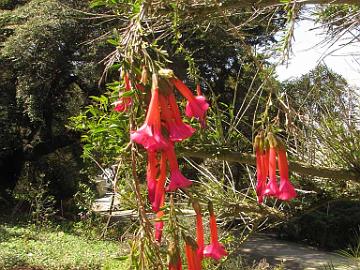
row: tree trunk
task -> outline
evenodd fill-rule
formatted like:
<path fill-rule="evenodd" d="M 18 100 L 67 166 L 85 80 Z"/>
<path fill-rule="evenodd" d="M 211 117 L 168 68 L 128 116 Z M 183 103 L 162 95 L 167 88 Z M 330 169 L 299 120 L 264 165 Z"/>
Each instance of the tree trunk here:
<path fill-rule="evenodd" d="M 286 3 L 282 3 L 278 0 L 262 0 L 258 1 L 238 0 L 230 1 L 221 4 L 205 5 L 207 6 L 202 5 L 196 6 L 191 9 L 186 11 L 189 15 L 194 16 L 207 16 L 211 14 L 220 9 L 223 10 L 234 10 L 244 8 L 262 8 L 279 5 L 283 5 Z M 293 0 L 289 3 L 294 3 L 295 2 L 299 4 L 341 4 L 356 5 L 360 6 L 360 0 L 335 0 L 331 1 L 321 0 L 299 0 L 295 1 Z"/>
<path fill-rule="evenodd" d="M 301 175 L 307 175 L 324 178 L 333 179 L 341 181 L 352 180 L 356 182 L 360 182 L 360 176 L 355 172 L 351 170 L 339 168 L 330 168 L 315 166 L 310 165 L 299 162 L 293 161 L 289 161 L 289 170 L 293 172 L 297 173 Z M 252 165 L 256 165 L 255 156 L 251 154 L 228 151 L 221 151 L 221 150 L 214 152 L 199 150 L 195 150 L 181 149 L 179 152 L 181 156 L 198 158 L 220 160 L 232 162 L 237 162 L 243 164 Z"/>

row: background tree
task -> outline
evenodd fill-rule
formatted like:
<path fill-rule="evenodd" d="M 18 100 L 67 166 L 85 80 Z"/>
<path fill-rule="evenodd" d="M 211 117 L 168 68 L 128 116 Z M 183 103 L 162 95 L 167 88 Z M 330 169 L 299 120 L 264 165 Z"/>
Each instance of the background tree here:
<path fill-rule="evenodd" d="M 88 3 L 79 3 L 75 4 L 71 1 L 34 0 L 36 1 L 14 1 L 4 2 L 1 7 L 0 24 L 2 34 L 0 60 L 2 68 L 0 72 L 1 76 L 1 101 L 4 109 L 0 121 L 2 127 L 0 160 L 1 174 L 1 193 L 8 189 L 12 190 L 20 176 L 27 174 L 26 168 L 30 168 L 36 175 L 45 174 L 45 181 L 51 182 L 50 189 L 59 198 L 70 197 L 77 189 L 77 182 L 81 177 L 79 173 L 82 165 L 78 135 L 66 128 L 66 124 L 70 116 L 79 113 L 81 105 L 85 103 L 88 95 L 99 93 L 98 82 L 102 72 L 101 68 L 97 64 L 107 52 L 108 48 L 104 42 L 98 43 L 92 39 L 97 39 L 107 30 L 101 25 L 95 25 L 86 13 Z M 36 176 L 29 176 L 28 182 L 35 181 Z"/>

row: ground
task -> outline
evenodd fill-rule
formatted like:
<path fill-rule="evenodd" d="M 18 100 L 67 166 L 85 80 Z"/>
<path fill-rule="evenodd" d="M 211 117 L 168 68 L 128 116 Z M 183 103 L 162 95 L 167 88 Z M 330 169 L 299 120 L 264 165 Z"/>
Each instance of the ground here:
<path fill-rule="evenodd" d="M 87 236 L 82 232 L 70 231 L 63 227 L 49 227 L 41 229 L 32 225 L 21 225 L 1 224 L 0 229 L 0 269 L 5 270 L 120 270 L 128 269 L 127 259 L 126 255 L 128 251 L 125 244 L 118 243 L 120 241 L 101 240 Z M 246 257 L 248 262 L 256 261 L 258 262 L 265 258 L 267 263 L 260 264 L 255 262 L 256 267 L 245 267 L 240 269 L 260 269 L 262 270 L 277 269 L 306 270 L 322 269 L 337 270 L 350 270 L 360 269 L 360 260 L 352 260 L 333 253 L 321 251 L 311 247 L 295 243 L 279 240 L 264 234 L 256 234 L 243 244 L 238 255 Z M 270 265 L 283 266 L 271 269 Z M 334 267 L 330 268 L 331 263 Z"/>

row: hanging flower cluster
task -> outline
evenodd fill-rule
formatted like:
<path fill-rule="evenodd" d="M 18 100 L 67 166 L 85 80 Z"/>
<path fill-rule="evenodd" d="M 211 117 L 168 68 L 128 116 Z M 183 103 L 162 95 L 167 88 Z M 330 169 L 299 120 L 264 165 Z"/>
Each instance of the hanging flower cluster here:
<path fill-rule="evenodd" d="M 143 125 L 135 131 L 131 131 L 131 140 L 143 146 L 147 151 L 148 159 L 147 176 L 147 180 L 149 199 L 155 212 L 158 212 L 161 207 L 165 191 L 172 192 L 180 188 L 187 188 L 193 183 L 183 175 L 179 168 L 174 147 L 175 142 L 180 142 L 192 136 L 195 131 L 191 126 L 183 122 L 181 116 L 173 89 L 174 85 L 188 101 L 186 107 L 186 115 L 189 117 L 195 117 L 204 123 L 206 112 L 209 106 L 204 96 L 194 96 L 189 88 L 181 81 L 172 75 L 171 71 L 163 70 L 161 74 L 167 74 L 168 78 L 159 76 L 154 74 L 152 77 L 151 99 Z M 170 173 L 170 182 L 165 189 L 166 174 L 168 165 Z M 159 87 L 159 80 L 161 81 L 162 88 Z"/>
<path fill-rule="evenodd" d="M 180 189 L 185 189 L 192 185 L 192 181 L 186 178 L 180 171 L 174 147 L 176 142 L 180 142 L 190 137 L 196 130 L 188 124 L 184 123 L 178 106 L 174 90 L 177 89 L 180 93 L 187 101 L 185 109 L 185 115 L 190 118 L 194 118 L 198 120 L 203 128 L 206 126 L 205 121 L 206 115 L 209 105 L 205 98 L 201 93 L 200 85 L 197 86 L 197 95 L 194 95 L 190 89 L 180 80 L 176 78 L 171 70 L 160 70 L 159 75 L 153 74 L 151 82 L 151 96 L 144 123 L 137 130 L 131 131 L 130 137 L 132 141 L 143 146 L 147 152 L 147 169 L 146 176 L 149 202 L 151 203 L 152 209 L 156 214 L 155 227 L 155 240 L 160 243 L 164 226 L 164 222 L 162 219 L 164 213 L 162 209 L 164 205 L 166 192 L 174 192 Z M 216 221 L 212 206 L 209 206 L 211 237 L 211 243 L 207 246 L 204 245 L 204 235 L 200 205 L 197 203 L 193 203 L 196 214 L 197 242 L 188 236 L 184 236 L 185 244 L 185 251 L 187 260 L 188 268 L 196 270 L 201 269 L 201 262 L 204 257 L 209 257 L 218 260 L 227 254 L 223 246 L 218 241 Z M 174 244 L 175 247 L 169 247 L 169 269 L 182 269 L 181 257 L 178 249 L 178 245 Z M 126 100 L 120 97 L 117 105 L 114 110 L 125 111 L 130 105 L 125 106 L 124 103 L 128 104 L 132 104 L 132 99 Z M 124 76 L 125 88 L 128 92 L 131 88 L 127 74 Z M 170 181 L 166 186 L 168 171 Z M 142 87 L 147 83 L 141 79 Z M 141 77 L 144 78 L 144 71 Z M 120 103 L 122 106 L 120 110 Z"/>
<path fill-rule="evenodd" d="M 210 201 L 208 204 L 208 207 L 210 223 L 210 243 L 205 246 L 204 239 L 204 231 L 202 219 L 202 214 L 200 205 L 197 201 L 193 201 L 193 205 L 196 215 L 196 241 L 189 236 L 183 236 L 185 243 L 185 252 L 187 260 L 189 270 L 202 270 L 202 261 L 204 257 L 211 258 L 217 261 L 221 259 L 222 257 L 227 256 L 227 252 L 222 244 L 218 241 L 218 233 L 217 229 L 216 218 L 213 209 L 213 205 Z M 175 269 L 182 269 L 180 268 L 172 268 Z"/>
<path fill-rule="evenodd" d="M 289 179 L 288 164 L 286 152 L 286 149 L 283 143 L 270 132 L 265 137 L 263 133 L 256 135 L 254 143 L 254 149 L 256 156 L 257 180 L 256 191 L 259 203 L 262 203 L 265 196 L 270 196 L 275 197 L 281 200 L 290 200 L 296 197 L 296 192 Z M 280 183 L 278 184 L 276 173 L 277 163 L 280 175 Z"/>

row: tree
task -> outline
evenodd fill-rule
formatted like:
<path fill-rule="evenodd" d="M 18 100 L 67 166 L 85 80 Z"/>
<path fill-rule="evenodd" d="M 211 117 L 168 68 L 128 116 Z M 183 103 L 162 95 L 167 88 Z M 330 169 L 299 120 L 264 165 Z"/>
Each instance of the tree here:
<path fill-rule="evenodd" d="M 88 95 L 99 93 L 97 85 L 102 72 L 101 68 L 96 64 L 107 53 L 108 47 L 91 40 L 103 33 L 104 29 L 87 23 L 89 19 L 85 13 L 74 8 L 87 10 L 87 3 L 74 4 L 70 1 L 42 0 L 3 2 L 3 9 L 0 14 L 0 27 L 3 34 L 0 58 L 2 68 L 0 72 L 1 78 L 1 101 L 5 110 L 1 115 L 0 123 L 4 131 L 1 136 L 0 145 L 5 150 L 0 153 L 1 179 L 1 190 L 12 189 L 21 175 L 26 174 L 24 164 L 29 163 L 30 167 L 34 167 L 37 175 L 49 170 L 55 164 L 48 163 L 49 154 L 57 152 L 63 156 L 64 164 L 58 168 L 58 174 L 53 170 L 53 175 L 48 177 L 57 180 L 53 184 L 52 189 L 60 198 L 70 195 L 76 190 L 73 181 L 78 181 L 81 163 L 78 135 L 66 128 L 69 117 L 78 114 L 81 106 L 85 103 Z M 73 172 L 67 176 L 62 174 L 63 166 L 73 167 Z M 69 187 L 69 191 L 58 191 L 62 184 Z M 88 41 L 90 45 L 80 45 Z"/>

